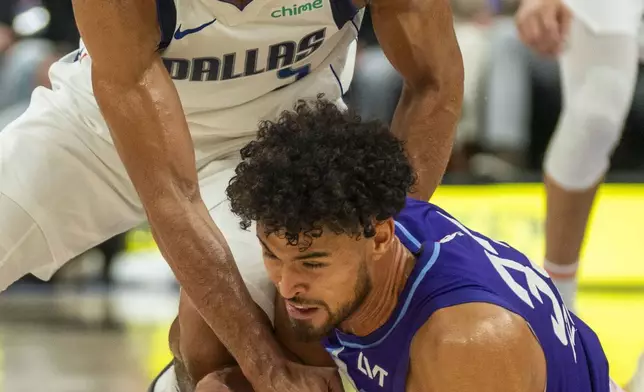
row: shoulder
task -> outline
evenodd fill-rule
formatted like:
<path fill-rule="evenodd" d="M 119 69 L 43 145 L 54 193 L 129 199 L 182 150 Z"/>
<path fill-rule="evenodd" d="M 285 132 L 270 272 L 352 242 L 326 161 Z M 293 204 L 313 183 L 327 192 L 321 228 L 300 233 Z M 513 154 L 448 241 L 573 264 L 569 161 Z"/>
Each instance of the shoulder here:
<path fill-rule="evenodd" d="M 540 346 L 527 323 L 519 316 L 499 306 L 485 303 L 468 303 L 439 310 L 431 316 L 415 335 L 410 352 L 410 370 L 409 383 L 412 391 L 493 391 L 501 389 L 511 391 L 542 392 L 545 387 L 545 359 Z"/>
<path fill-rule="evenodd" d="M 426 346 L 430 342 L 438 348 L 442 346 L 470 346 L 480 345 L 484 347 L 490 347 L 491 345 L 506 344 L 524 340 L 526 338 L 534 340 L 534 336 L 523 318 L 499 306 L 485 303 L 467 303 L 437 310 L 418 331 L 412 343 L 412 349 L 417 346 Z"/>

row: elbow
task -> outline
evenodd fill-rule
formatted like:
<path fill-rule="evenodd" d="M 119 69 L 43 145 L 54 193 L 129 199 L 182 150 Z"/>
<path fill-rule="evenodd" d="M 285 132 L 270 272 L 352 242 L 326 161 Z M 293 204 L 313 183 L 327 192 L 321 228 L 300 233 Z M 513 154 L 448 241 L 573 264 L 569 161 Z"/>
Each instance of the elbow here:
<path fill-rule="evenodd" d="M 419 72 L 414 72 L 409 78 L 405 78 L 404 91 L 410 95 L 425 99 L 429 98 L 440 106 L 447 106 L 459 112 L 463 101 L 463 93 L 465 74 L 463 66 L 463 58 L 458 45 L 454 45 L 453 49 L 442 55 L 442 61 L 429 61 L 425 62 L 426 67 L 420 67 Z"/>
<path fill-rule="evenodd" d="M 166 175 L 156 172 L 153 177 L 141 182 L 147 185 L 140 188 L 138 192 L 149 219 L 152 221 L 157 219 L 164 220 L 169 218 L 184 215 L 193 206 L 202 202 L 199 186 L 198 182 Z"/>
<path fill-rule="evenodd" d="M 175 175 L 172 175 L 170 180 L 171 186 L 173 190 L 178 196 L 182 200 L 191 204 L 198 203 L 202 201 L 200 191 L 200 187 L 197 178 L 195 178 L 178 173 L 175 173 Z"/>
<path fill-rule="evenodd" d="M 459 49 L 451 61 L 451 65 L 443 72 L 439 82 L 439 90 L 443 92 L 444 98 L 460 112 L 460 109 L 463 101 L 464 89 L 464 71 L 463 60 Z"/>
<path fill-rule="evenodd" d="M 421 105 L 422 107 L 431 108 L 430 112 L 445 111 L 455 114 L 459 118 L 463 101 L 463 75 L 461 66 L 461 71 L 458 70 L 446 72 L 439 77 L 428 78 L 428 80 L 423 80 L 405 81 L 402 100 L 411 106 Z"/>
<path fill-rule="evenodd" d="M 435 107 L 439 107 L 454 113 L 460 114 L 463 99 L 464 87 L 464 72 L 463 63 L 460 51 L 458 51 L 452 56 L 447 57 L 442 66 L 429 68 L 419 72 L 417 77 L 405 79 L 404 87 L 405 95 L 417 101 L 421 101 L 425 104 L 430 103 Z"/>

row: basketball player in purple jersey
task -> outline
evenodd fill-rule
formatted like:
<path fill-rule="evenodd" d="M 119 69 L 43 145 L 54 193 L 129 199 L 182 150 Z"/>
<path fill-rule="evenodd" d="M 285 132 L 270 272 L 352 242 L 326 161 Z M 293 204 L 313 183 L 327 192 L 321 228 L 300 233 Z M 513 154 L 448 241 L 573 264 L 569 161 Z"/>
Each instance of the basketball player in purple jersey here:
<path fill-rule="evenodd" d="M 300 104 L 295 112 L 284 113 L 277 122 L 263 124 L 257 140 L 242 148 L 242 160 L 227 190 L 232 209 L 245 229 L 255 222 L 268 276 L 278 289 L 275 329 L 283 345 L 305 364 L 320 366 L 338 365 L 346 391 L 473 392 L 599 392 L 620 391 L 610 380 L 607 360 L 595 332 L 567 309 L 548 275 L 517 249 L 467 228 L 440 207 L 406 197 L 416 180 L 401 143 L 383 124 L 362 121 L 342 112 L 329 102 L 319 101 L 312 105 Z M 200 391 L 227 384 L 234 391 L 246 391 L 232 368 L 222 373 L 213 372 L 201 378 Z M 211 345 L 212 338 L 182 332 L 171 339 L 177 346 L 183 337 L 201 342 L 200 350 Z"/>

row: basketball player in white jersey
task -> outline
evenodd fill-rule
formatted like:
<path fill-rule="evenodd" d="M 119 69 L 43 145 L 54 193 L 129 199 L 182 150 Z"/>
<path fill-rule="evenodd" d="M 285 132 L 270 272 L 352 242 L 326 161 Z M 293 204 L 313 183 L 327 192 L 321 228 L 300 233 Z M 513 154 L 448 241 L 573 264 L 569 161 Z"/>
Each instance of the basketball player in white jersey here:
<path fill-rule="evenodd" d="M 415 196 L 426 200 L 439 182 L 447 162 L 462 99 L 463 65 L 454 35 L 449 0 L 179 0 L 73 0 L 74 10 L 83 41 L 80 49 L 57 62 L 50 70 L 52 89 L 37 89 L 26 113 L 0 133 L 0 291 L 29 271 L 46 280 L 69 259 L 114 235 L 136 226 L 147 218 L 161 250 L 188 297 L 229 350 L 257 391 L 325 391 L 336 386 L 335 371 L 314 371 L 287 361 L 247 291 L 268 317 L 272 317 L 273 293 L 270 283 L 257 278 L 252 272 L 262 268 L 260 254 L 246 257 L 248 251 L 219 230 L 218 210 L 227 209 L 223 190 L 237 161 L 238 149 L 252 139 L 259 121 L 274 118 L 301 98 L 313 98 L 322 92 L 329 100 L 340 101 L 352 78 L 357 33 L 366 3 L 371 6 L 374 26 L 384 51 L 406 82 L 392 129 L 405 140 L 421 180 Z"/>
<path fill-rule="evenodd" d="M 624 123 L 632 102 L 638 67 L 638 31 L 644 7 L 644 0 L 523 0 L 516 18 L 520 34 L 524 42 L 542 54 L 559 56 L 562 77 L 563 107 L 557 128 L 548 148 L 544 164 L 547 199 L 545 267 L 552 277 L 568 306 L 573 309 L 577 286 L 577 272 L 580 252 L 590 212 L 596 192 L 609 166 L 610 157 L 620 138 Z"/>

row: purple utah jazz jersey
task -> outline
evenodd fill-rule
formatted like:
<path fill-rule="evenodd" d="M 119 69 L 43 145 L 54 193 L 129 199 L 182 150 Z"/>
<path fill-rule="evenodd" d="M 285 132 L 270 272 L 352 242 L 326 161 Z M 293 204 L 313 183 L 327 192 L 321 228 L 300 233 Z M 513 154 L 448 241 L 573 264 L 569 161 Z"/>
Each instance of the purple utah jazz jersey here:
<path fill-rule="evenodd" d="M 525 255 L 504 243 L 495 241 L 467 228 L 443 210 L 429 203 L 408 199 L 406 206 L 396 218 L 396 234 L 404 245 L 417 256 L 417 262 L 399 299 L 396 309 L 387 323 L 368 336 L 358 337 L 335 330 L 323 343 L 338 365 L 346 383 L 352 383 L 356 391 L 404 392 L 408 373 L 410 345 L 415 334 L 438 309 L 465 303 L 482 302 L 498 305 L 522 317 L 532 329 L 544 352 L 547 365 L 547 392 L 609 392 L 608 363 L 598 338 L 592 330 L 564 306 L 560 296 L 545 271 L 531 263 Z"/>

